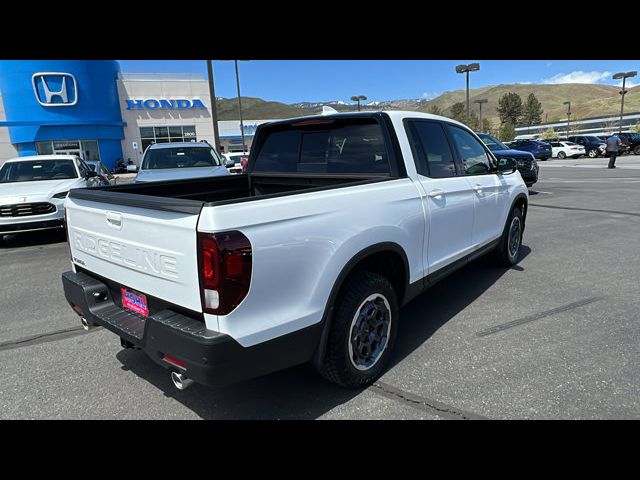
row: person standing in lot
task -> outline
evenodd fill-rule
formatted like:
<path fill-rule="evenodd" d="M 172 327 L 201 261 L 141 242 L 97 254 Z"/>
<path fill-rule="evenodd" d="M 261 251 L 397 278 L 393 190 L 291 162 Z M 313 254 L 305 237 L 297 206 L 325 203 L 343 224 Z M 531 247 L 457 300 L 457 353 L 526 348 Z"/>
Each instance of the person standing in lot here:
<path fill-rule="evenodd" d="M 608 168 L 616 168 L 615 163 L 621 144 L 621 140 L 613 131 L 606 141 L 606 154 L 610 157 Z"/>

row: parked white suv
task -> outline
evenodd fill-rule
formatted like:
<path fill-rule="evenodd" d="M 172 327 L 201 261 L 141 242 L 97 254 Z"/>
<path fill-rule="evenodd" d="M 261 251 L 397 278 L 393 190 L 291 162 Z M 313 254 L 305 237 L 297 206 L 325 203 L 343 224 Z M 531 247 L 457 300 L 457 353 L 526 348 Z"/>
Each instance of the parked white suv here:
<path fill-rule="evenodd" d="M 40 230 L 62 228 L 64 224 L 64 200 L 71 189 L 97 186 L 99 182 L 96 172 L 92 170 L 78 156 L 64 155 L 45 155 L 13 158 L 5 162 L 0 169 L 0 238 L 6 234 Z"/>
<path fill-rule="evenodd" d="M 259 125 L 248 162 L 247 174 L 206 178 L 198 182 L 128 185 L 72 191 L 66 203 L 73 271 L 62 274 L 66 298 L 86 329 L 99 324 L 119 335 L 124 348 L 141 348 L 156 363 L 169 370 L 176 388 L 184 388 L 193 381 L 208 385 L 224 384 L 311 361 L 325 377 L 343 386 L 360 387 L 371 383 L 386 369 L 400 324 L 400 307 L 451 272 L 483 254 L 492 253 L 500 264 L 509 266 L 517 263 L 527 214 L 528 190 L 512 158 L 497 159 L 471 129 L 450 119 L 422 113 L 389 111 L 333 114 L 298 118 Z"/>

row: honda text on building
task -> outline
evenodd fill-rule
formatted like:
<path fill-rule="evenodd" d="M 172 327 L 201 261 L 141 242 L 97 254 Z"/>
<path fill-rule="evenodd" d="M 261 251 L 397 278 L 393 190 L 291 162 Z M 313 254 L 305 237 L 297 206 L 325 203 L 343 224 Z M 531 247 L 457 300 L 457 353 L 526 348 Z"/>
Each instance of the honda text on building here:
<path fill-rule="evenodd" d="M 468 127 L 447 118 L 415 112 L 361 112 L 305 117 L 263 124 L 258 129 L 248 163 L 247 174 L 73 190 L 65 202 L 72 268 L 62 276 L 66 298 L 86 329 L 99 324 L 119 336 L 123 347 L 141 349 L 155 362 L 169 371 L 176 387 L 184 388 L 194 381 L 208 385 L 226 384 L 307 362 L 313 363 L 326 378 L 343 386 L 358 387 L 372 383 L 387 367 L 400 326 L 400 307 L 451 272 L 485 253 L 491 253 L 502 266 L 517 263 L 527 214 L 528 191 L 512 158 L 498 159 Z"/>

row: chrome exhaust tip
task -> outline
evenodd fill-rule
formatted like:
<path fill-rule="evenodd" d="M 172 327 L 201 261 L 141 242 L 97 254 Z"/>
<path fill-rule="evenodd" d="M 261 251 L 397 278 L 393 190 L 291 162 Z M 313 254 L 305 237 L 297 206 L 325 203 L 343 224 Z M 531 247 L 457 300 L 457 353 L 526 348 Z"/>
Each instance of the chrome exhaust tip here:
<path fill-rule="evenodd" d="M 88 331 L 94 326 L 88 322 L 85 317 L 81 317 L 81 322 L 82 326 L 85 331 Z"/>
<path fill-rule="evenodd" d="M 193 384 L 193 380 L 190 379 L 181 373 L 175 372 L 171 372 L 171 379 L 175 387 L 179 390 L 184 390 Z"/>

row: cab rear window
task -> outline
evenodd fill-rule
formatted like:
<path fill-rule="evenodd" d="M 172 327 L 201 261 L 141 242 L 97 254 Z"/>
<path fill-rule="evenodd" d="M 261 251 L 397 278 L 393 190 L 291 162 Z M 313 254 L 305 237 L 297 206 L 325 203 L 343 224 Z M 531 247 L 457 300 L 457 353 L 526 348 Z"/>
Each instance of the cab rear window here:
<path fill-rule="evenodd" d="M 389 175 L 391 171 L 389 154 L 381 126 L 375 119 L 351 119 L 343 120 L 322 120 L 313 123 L 303 121 L 283 126 L 266 129 L 252 171 L 257 172 L 320 173 Z"/>

